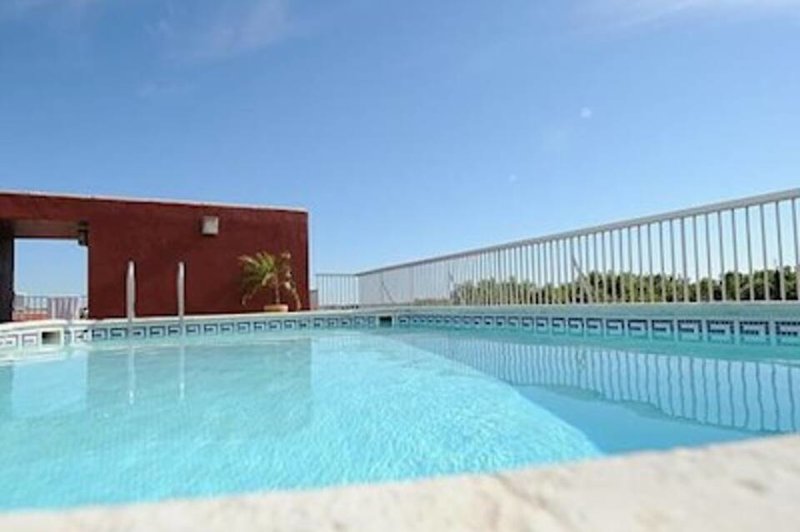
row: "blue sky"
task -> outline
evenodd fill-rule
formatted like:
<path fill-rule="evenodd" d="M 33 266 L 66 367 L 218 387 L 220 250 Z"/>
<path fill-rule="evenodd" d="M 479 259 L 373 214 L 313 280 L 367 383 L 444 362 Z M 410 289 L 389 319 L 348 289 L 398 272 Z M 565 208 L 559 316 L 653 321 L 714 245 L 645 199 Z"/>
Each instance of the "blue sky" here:
<path fill-rule="evenodd" d="M 0 188 L 302 206 L 311 212 L 314 271 L 348 271 L 719 200 L 794 187 L 800 179 L 800 0 L 478 0 L 464 1 L 307 0 L 4 0 L 0 5 Z M 29 292 L 77 292 L 85 290 L 85 254 L 73 244 L 19 244 L 17 289 Z"/>

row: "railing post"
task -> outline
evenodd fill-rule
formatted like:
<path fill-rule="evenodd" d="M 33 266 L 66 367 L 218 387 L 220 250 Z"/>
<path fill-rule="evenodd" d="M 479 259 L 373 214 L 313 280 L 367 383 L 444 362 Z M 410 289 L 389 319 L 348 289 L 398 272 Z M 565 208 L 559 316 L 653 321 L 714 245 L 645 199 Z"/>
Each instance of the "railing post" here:
<path fill-rule="evenodd" d="M 776 201 L 774 205 L 775 211 L 777 242 L 778 262 L 778 278 L 780 297 L 780 301 L 786 301 L 786 291 L 783 258 L 783 244 L 780 211 L 780 203 Z"/>
<path fill-rule="evenodd" d="M 792 199 L 792 219 L 794 238 L 795 271 L 795 288 L 797 301 L 800 301 L 800 231 L 798 230 L 797 199 Z"/>
<path fill-rule="evenodd" d="M 760 221 L 761 234 L 762 254 L 763 263 L 764 301 L 771 301 L 771 293 L 768 255 L 765 214 L 765 207 L 763 203 L 759 205 Z"/>

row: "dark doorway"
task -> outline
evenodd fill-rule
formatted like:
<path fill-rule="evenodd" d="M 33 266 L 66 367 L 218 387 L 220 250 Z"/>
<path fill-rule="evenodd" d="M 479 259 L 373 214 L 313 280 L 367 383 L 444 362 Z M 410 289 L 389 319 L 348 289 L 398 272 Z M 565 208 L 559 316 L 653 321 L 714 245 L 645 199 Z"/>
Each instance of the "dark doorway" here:
<path fill-rule="evenodd" d="M 13 316 L 14 284 L 14 241 L 13 230 L 10 223 L 0 221 L 0 323 L 12 321 Z"/>

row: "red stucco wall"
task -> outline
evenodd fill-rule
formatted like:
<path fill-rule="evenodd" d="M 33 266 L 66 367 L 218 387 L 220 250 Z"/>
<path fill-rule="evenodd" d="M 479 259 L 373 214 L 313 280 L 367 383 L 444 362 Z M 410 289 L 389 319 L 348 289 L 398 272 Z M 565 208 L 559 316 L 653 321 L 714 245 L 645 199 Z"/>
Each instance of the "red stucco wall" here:
<path fill-rule="evenodd" d="M 268 300 L 265 296 L 255 299 L 245 308 L 241 304 L 239 256 L 262 250 L 274 253 L 288 251 L 292 254 L 294 275 L 304 308 L 308 308 L 308 214 L 301 211 L 149 201 L 121 200 L 17 194 L 0 194 L 0 220 L 11 220 L 21 227 L 32 225 L 21 221 L 63 222 L 62 229 L 56 230 L 59 224 L 49 224 L 48 231 L 69 233 L 71 225 L 86 221 L 89 229 L 88 290 L 90 314 L 93 318 L 125 317 L 125 276 L 128 260 L 135 260 L 137 273 L 137 316 L 175 315 L 177 309 L 176 276 L 178 261 L 186 264 L 186 314 L 230 313 L 259 310 Z M 218 216 L 220 229 L 218 236 L 202 236 L 201 231 L 202 216 Z M 49 237 L 74 237 L 74 234 L 48 234 Z"/>

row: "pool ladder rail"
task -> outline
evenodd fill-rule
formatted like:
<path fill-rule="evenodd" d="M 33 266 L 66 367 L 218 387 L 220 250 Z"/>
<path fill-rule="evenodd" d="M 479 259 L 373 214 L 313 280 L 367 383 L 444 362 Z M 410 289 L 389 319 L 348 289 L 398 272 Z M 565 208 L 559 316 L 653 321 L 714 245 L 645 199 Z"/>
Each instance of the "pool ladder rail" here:
<path fill-rule="evenodd" d="M 129 338 L 133 320 L 136 318 L 136 269 L 134 261 L 129 261 L 128 264 L 126 278 L 126 317 L 128 322 Z M 186 264 L 182 261 L 178 263 L 176 281 L 177 311 L 177 315 L 180 323 L 181 335 L 184 330 L 185 308 Z"/>

